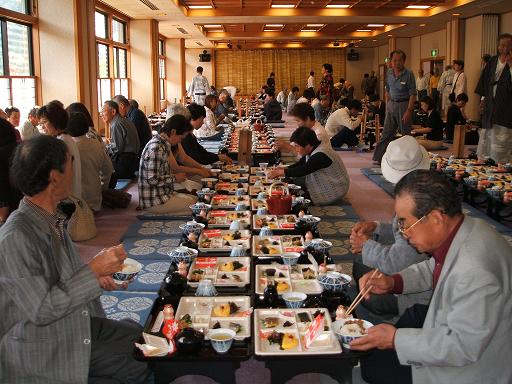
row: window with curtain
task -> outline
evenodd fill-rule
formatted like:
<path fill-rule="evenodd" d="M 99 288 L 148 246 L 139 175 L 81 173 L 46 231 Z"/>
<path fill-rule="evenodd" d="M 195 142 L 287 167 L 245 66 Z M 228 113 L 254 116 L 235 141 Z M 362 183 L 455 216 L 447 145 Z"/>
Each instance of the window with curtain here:
<path fill-rule="evenodd" d="M 128 21 L 115 17 L 113 14 L 102 9 L 98 9 L 95 13 L 95 29 L 97 53 L 97 66 L 98 110 L 101 110 L 103 103 L 116 95 L 121 94 L 129 99 L 129 86 L 128 63 L 129 50 L 128 37 Z"/>
<path fill-rule="evenodd" d="M 165 87 L 166 79 L 166 67 L 165 44 L 165 39 L 159 39 L 158 47 L 159 59 L 159 97 L 160 101 L 165 100 L 166 98 L 166 91 Z"/>
<path fill-rule="evenodd" d="M 36 79 L 34 75 L 33 60 L 32 33 L 32 25 L 22 23 L 0 16 L 0 107 L 5 108 L 9 106 L 17 107 L 20 111 L 23 120 L 28 114 L 28 113 L 36 104 Z M 11 0 L 4 5 L 9 9 L 17 12 L 28 13 L 28 1 L 17 1 Z"/>
<path fill-rule="evenodd" d="M 298 87 L 301 93 L 306 88 L 309 71 L 314 70 L 318 85 L 321 75 L 321 68 L 324 63 L 329 63 L 333 65 L 333 75 L 335 82 L 345 75 L 345 60 L 346 54 L 345 49 L 261 49 L 257 50 L 217 50 L 215 70 L 216 85 L 220 88 L 226 86 L 234 86 L 240 89 L 240 94 L 256 94 L 266 82 L 271 72 L 275 72 L 276 86 L 276 93 L 284 87 L 290 89 L 294 86 Z"/>

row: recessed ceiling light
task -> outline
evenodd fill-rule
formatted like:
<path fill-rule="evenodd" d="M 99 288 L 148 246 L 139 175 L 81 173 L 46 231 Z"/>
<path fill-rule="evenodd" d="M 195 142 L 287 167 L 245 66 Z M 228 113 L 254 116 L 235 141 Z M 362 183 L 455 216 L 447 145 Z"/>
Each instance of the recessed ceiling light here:
<path fill-rule="evenodd" d="M 369 29 L 358 29 L 355 31 L 360 32 L 371 32 L 371 30 Z"/>
<path fill-rule="evenodd" d="M 325 24 L 308 24 L 305 26 L 310 27 L 324 27 Z"/>
<path fill-rule="evenodd" d="M 267 32 L 279 32 L 279 30 L 273 29 L 265 29 L 262 31 Z"/>
<path fill-rule="evenodd" d="M 431 6 L 429 5 L 410 5 L 405 8 L 407 9 L 414 9 L 423 10 L 431 8 Z"/>
<path fill-rule="evenodd" d="M 371 41 L 375 42 L 378 40 L 374 39 Z"/>
<path fill-rule="evenodd" d="M 386 35 L 389 37 L 390 37 L 394 36 L 391 34 Z"/>
<path fill-rule="evenodd" d="M 325 8 L 348 8 L 351 6 L 348 4 L 329 4 L 325 6 L 327 7 Z"/>
<path fill-rule="evenodd" d="M 452 13 L 453 16 L 459 16 L 462 14 L 458 13 Z"/>
<path fill-rule="evenodd" d="M 418 25 L 421 27 L 425 27 L 427 25 L 423 23 L 423 24 Z"/>
<path fill-rule="evenodd" d="M 190 9 L 210 9 L 214 8 L 210 5 L 191 5 L 187 7 Z"/>
<path fill-rule="evenodd" d="M 295 5 L 291 4 L 272 4 L 271 7 L 274 8 L 295 8 Z"/>
<path fill-rule="evenodd" d="M 368 27 L 384 27 L 384 24 L 367 24 Z"/>
<path fill-rule="evenodd" d="M 301 32 L 318 32 L 318 30 L 314 29 L 302 29 Z"/>
<path fill-rule="evenodd" d="M 208 25 L 204 25 L 203 27 L 208 29 L 211 28 L 220 28 L 223 26 L 219 24 L 210 24 Z"/>
<path fill-rule="evenodd" d="M 265 27 L 276 27 L 280 28 L 284 26 L 283 24 L 265 24 Z"/>

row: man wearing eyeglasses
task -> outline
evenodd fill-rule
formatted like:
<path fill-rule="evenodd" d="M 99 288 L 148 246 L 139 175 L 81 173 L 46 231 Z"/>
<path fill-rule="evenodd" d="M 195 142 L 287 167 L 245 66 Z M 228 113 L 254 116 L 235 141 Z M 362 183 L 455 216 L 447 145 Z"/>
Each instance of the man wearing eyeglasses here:
<path fill-rule="evenodd" d="M 368 350 L 376 348 L 361 364 L 363 377 L 368 383 L 398 382 L 468 384 L 475 383 L 510 383 L 512 379 L 512 366 L 504 356 L 511 356 L 512 314 L 512 249 L 505 239 L 484 221 L 463 215 L 459 198 L 456 191 L 446 178 L 432 171 L 418 170 L 410 173 L 397 183 L 395 190 L 395 210 L 401 233 L 418 251 L 431 254 L 432 258 L 421 263 L 413 265 L 395 275 L 378 274 L 372 279 L 370 273 L 364 275 L 360 280 L 361 289 L 370 285 L 372 294 L 394 293 L 399 294 L 433 289 L 432 298 L 424 319 L 412 310 L 405 313 L 397 327 L 388 324 L 380 324 L 368 329 L 368 335 L 351 342 L 353 350 Z M 399 327 L 403 317 L 408 317 L 408 327 Z"/>
<path fill-rule="evenodd" d="M 412 265 L 428 259 L 428 255 L 417 251 L 400 232 L 399 223 L 395 217 L 391 223 L 369 221 L 359 222 L 353 227 L 350 239 L 353 253 L 361 253 L 360 257 L 355 260 L 353 266 L 353 275 L 356 281 L 367 272 L 375 268 L 386 274 L 394 274 Z M 418 142 L 414 137 L 406 135 L 390 143 L 383 157 L 381 167 L 384 178 L 394 184 L 411 171 L 430 168 L 430 160 L 428 152 Z M 373 296 L 358 308 L 358 316 L 375 324 L 383 322 L 395 323 L 405 311 L 408 308 L 416 304 L 426 305 L 430 302 L 431 290 L 403 295 L 393 295 L 393 294 Z"/>

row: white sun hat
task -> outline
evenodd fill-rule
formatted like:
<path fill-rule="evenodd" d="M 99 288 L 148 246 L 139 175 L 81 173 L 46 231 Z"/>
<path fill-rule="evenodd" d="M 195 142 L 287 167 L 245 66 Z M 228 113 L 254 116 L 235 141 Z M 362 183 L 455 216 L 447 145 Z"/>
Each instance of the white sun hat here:
<path fill-rule="evenodd" d="M 391 142 L 388 146 L 381 163 L 382 174 L 386 180 L 392 183 L 396 183 L 404 176 L 413 170 L 430 168 L 430 160 L 429 155 L 425 148 L 419 144 L 414 137 L 407 135 Z"/>

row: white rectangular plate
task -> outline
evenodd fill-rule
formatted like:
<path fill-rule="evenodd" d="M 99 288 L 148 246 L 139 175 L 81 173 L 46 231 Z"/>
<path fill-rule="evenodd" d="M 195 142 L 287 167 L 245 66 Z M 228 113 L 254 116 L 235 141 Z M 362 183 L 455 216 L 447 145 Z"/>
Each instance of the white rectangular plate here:
<path fill-rule="evenodd" d="M 247 230 L 233 231 L 229 230 L 213 229 L 207 229 L 202 231 L 198 243 L 199 247 L 198 250 L 202 252 L 230 252 L 234 246 L 241 245 L 246 249 L 250 248 L 251 231 Z M 240 238 L 234 238 L 240 236 Z"/>
<path fill-rule="evenodd" d="M 222 326 L 229 325 L 230 321 L 242 325 L 242 329 L 234 339 L 241 340 L 251 336 L 251 332 L 250 321 L 251 315 L 243 312 L 250 310 L 250 296 L 223 296 L 221 297 L 181 297 L 175 316 L 177 320 L 181 319 L 185 314 L 189 314 L 192 318 L 192 327 L 196 329 L 204 331 L 206 336 L 208 329 L 214 325 L 218 320 Z M 228 317 L 218 317 L 213 314 L 215 307 L 230 302 L 235 303 L 240 309 L 240 311 Z"/>
<path fill-rule="evenodd" d="M 305 355 L 339 354 L 342 350 L 339 342 L 336 336 L 331 329 L 331 321 L 329 315 L 328 310 L 324 308 L 303 308 L 299 309 L 255 309 L 254 315 L 255 354 L 263 356 L 282 356 Z M 312 321 L 312 314 L 318 310 L 323 311 L 325 315 L 324 320 L 324 324 L 329 329 L 322 332 L 308 349 L 303 338 L 310 323 L 303 323 L 299 321 L 298 313 L 307 312 Z M 271 333 L 274 329 L 277 332 L 294 335 L 299 341 L 298 345 L 294 348 L 287 350 L 282 350 L 278 344 L 271 344 L 263 336 Z M 262 321 L 266 318 L 278 318 L 277 326 L 270 328 L 265 328 Z M 291 325 L 286 327 L 284 326 L 287 320 Z"/>
<path fill-rule="evenodd" d="M 228 286 L 243 287 L 250 283 L 250 269 L 251 263 L 249 257 L 217 257 L 207 259 L 216 259 L 216 263 L 214 267 L 197 267 L 197 257 L 192 263 L 187 278 L 189 286 L 196 287 L 199 283 L 199 281 L 192 281 L 193 279 L 194 271 L 200 270 L 204 272 L 200 276 L 204 279 L 211 279 L 215 286 Z M 244 266 L 231 271 L 229 267 L 225 264 L 236 261 Z M 235 275 L 239 277 L 241 281 L 235 280 Z"/>

